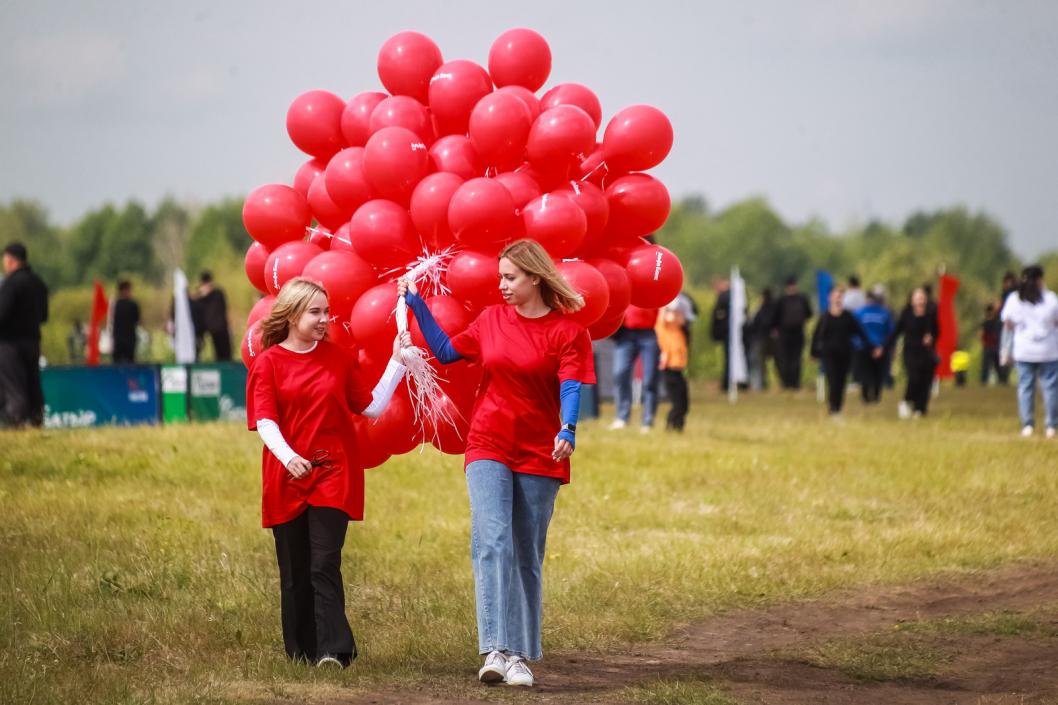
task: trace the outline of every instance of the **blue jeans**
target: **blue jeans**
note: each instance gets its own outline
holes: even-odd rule
[[[1045,410],[1045,422],[1047,428],[1058,428],[1058,361],[1040,362],[1027,362],[1017,361],[1018,383],[1018,405],[1022,426],[1034,426],[1035,381],[1039,379]]]
[[[541,659],[542,571],[547,531],[560,485],[559,479],[513,472],[499,461],[479,460],[467,465],[466,475],[471,511],[471,556],[475,581],[479,652],[506,651],[530,660]]]
[[[653,425],[658,402],[658,369],[660,353],[656,335],[653,329],[623,329],[615,335],[614,364],[616,418],[627,423],[631,415],[632,397],[632,375],[637,355],[641,357],[643,372],[642,399],[642,426],[649,427]]]

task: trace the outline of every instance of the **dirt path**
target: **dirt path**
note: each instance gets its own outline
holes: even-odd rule
[[[780,654],[833,639],[854,638],[881,633],[905,622],[969,616],[998,611],[1026,612],[1058,603],[1058,565],[1051,563],[1023,563],[996,571],[957,579],[922,581],[906,586],[869,588],[840,593],[821,600],[777,605],[766,609],[730,613],[692,625],[671,636],[664,645],[648,645],[631,652],[602,655],[553,654],[534,667],[538,683],[532,692],[483,693],[482,702],[510,701],[554,704],[577,703],[612,703],[624,700],[623,687],[659,679],[707,680],[738,702],[750,704],[917,705],[944,703],[975,705],[1039,705],[1058,702],[1058,638],[1051,636],[997,638],[986,635],[945,636],[943,645],[954,655],[937,678],[877,683],[860,682],[836,669],[817,667]],[[475,701],[422,691],[369,693],[344,701],[342,705],[437,705]]]

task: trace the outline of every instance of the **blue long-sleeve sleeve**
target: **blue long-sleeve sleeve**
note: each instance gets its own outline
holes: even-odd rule
[[[575,425],[579,416],[581,387],[581,382],[573,380],[566,380],[561,382],[560,389],[561,418],[563,424]],[[575,434],[568,430],[561,430],[557,437],[568,441],[575,449]]]
[[[413,312],[414,316],[433,355],[443,364],[451,364],[464,358],[454,349],[448,336],[437,323],[424,300],[419,295],[408,292],[405,296],[405,300]]]

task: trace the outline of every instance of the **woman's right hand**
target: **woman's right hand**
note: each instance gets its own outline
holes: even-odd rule
[[[300,456],[295,455],[289,462],[286,468],[292,477],[299,479],[303,477],[312,470],[312,466],[310,462]]]
[[[413,295],[417,295],[418,291],[415,282],[409,277],[405,276],[400,278],[398,281],[398,295],[402,297],[409,292]]]

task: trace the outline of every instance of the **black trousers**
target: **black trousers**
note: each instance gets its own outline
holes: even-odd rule
[[[884,355],[874,359],[871,349],[864,349],[856,353],[860,363],[861,378],[860,382],[862,399],[867,404],[880,402],[882,384],[886,373],[887,363]]]
[[[823,356],[822,360],[826,378],[828,403],[830,413],[839,413],[843,406],[846,386],[852,358],[849,353],[828,353]]]
[[[40,346],[39,341],[27,340],[0,341],[0,427],[21,426],[27,424],[39,427],[43,425],[44,401],[39,368]]]
[[[232,357],[231,334],[226,328],[221,330],[216,330],[206,331],[212,340],[216,361],[231,361]]]
[[[666,394],[671,402],[671,406],[666,421],[666,428],[679,431],[683,430],[689,407],[689,398],[687,381],[682,370],[672,369],[662,369],[661,374]]]
[[[275,543],[280,576],[281,598],[281,617],[285,650],[290,659],[314,662],[325,656],[333,656],[346,665],[356,658],[357,649],[345,612],[344,588],[340,570],[341,554],[349,519],[343,511],[327,507],[311,507],[290,522],[272,527]]]
[[[931,397],[934,373],[936,365],[931,353],[924,356],[905,357],[904,362],[908,378],[905,399],[912,406],[913,410],[925,415],[928,410],[929,401]]]
[[[999,353],[998,349],[985,349],[983,352],[981,372],[980,380],[982,385],[986,385],[989,380],[991,371],[993,368],[996,372],[998,383],[1002,385],[1008,385],[1010,368],[1009,366],[1001,366],[999,362]]]
[[[797,328],[795,329],[780,329],[779,338],[779,344],[776,356],[783,388],[788,389],[801,389],[803,351],[805,342],[803,329]]]

